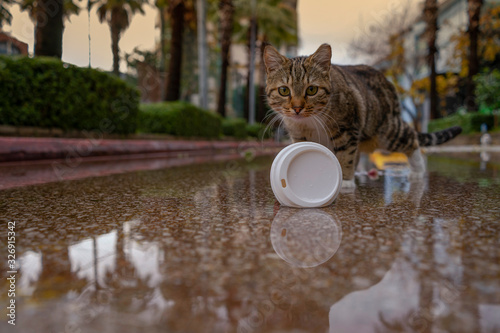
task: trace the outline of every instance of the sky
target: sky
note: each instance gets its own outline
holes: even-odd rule
[[[348,64],[357,63],[363,60],[353,58],[348,51],[349,42],[358,35],[380,20],[389,12],[402,5],[407,0],[298,0],[299,37],[300,39],[299,54],[306,55],[313,53],[321,43],[329,43],[333,50],[333,62],[339,64]],[[87,11],[83,10],[78,16],[71,16],[70,21],[66,21],[63,39],[63,53],[62,60],[79,66],[89,66],[89,56],[88,29],[89,24]],[[122,35],[120,42],[120,48],[122,52],[129,53],[136,47],[144,50],[153,49],[156,42],[159,38],[159,30],[155,28],[156,16],[156,10],[152,7],[145,7],[145,15],[136,14],[132,19],[131,25]],[[111,39],[108,25],[99,23],[95,10],[90,14],[91,50],[91,66],[111,71],[112,65]],[[29,44],[29,52],[33,53],[34,41],[34,26],[26,12],[20,12],[16,5],[11,10],[13,17],[12,25],[3,27],[5,31],[9,32],[16,38]],[[125,71],[127,67],[122,62],[120,70]]]

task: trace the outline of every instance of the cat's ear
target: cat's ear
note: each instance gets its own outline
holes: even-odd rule
[[[264,50],[264,61],[267,73],[269,73],[278,69],[282,68],[289,60],[289,59],[280,54],[273,46],[269,45],[267,45]]]
[[[321,69],[325,71],[329,71],[331,66],[331,61],[332,53],[331,46],[327,44],[322,44],[316,51],[315,53],[310,56],[309,55],[308,62],[318,64]]]

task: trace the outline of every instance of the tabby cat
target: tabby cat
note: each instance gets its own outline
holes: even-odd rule
[[[272,46],[267,46],[264,51],[264,59],[267,75],[267,85],[266,90],[268,103],[282,120],[293,142],[312,141],[322,144],[334,152],[342,167],[343,177],[343,187],[354,187],[354,173],[360,152],[371,152],[378,148],[394,152],[403,152],[408,156],[413,177],[421,178],[425,171],[425,166],[419,147],[441,144],[457,136],[461,131],[461,127],[453,127],[439,132],[426,134],[417,132],[402,120],[399,100],[394,86],[386,79],[382,73],[368,66],[363,65],[351,66],[339,66],[331,64],[331,47],[327,44],[323,44],[310,57],[298,57],[290,59],[282,55]]]

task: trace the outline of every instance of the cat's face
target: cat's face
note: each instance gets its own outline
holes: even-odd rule
[[[308,57],[302,57],[291,59],[284,57],[273,46],[267,46],[264,52],[264,61],[266,66],[267,76],[267,82],[266,91],[269,105],[277,112],[283,116],[295,120],[300,121],[312,116],[323,113],[329,101],[332,89],[330,80],[331,56],[331,47],[326,44],[322,44],[314,54]]]

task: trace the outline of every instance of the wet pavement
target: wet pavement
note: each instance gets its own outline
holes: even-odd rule
[[[0,332],[153,332],[500,332],[500,164],[494,153],[482,162],[478,154],[433,154],[428,159],[429,173],[423,181],[409,182],[403,172],[389,172],[377,179],[359,176],[356,190],[341,193],[334,205],[321,209],[291,209],[277,206],[269,183],[270,157],[259,157],[249,162],[243,159],[182,166],[12,188],[0,191],[1,305]],[[6,303],[10,302],[6,245],[8,221],[15,221],[17,271],[15,285],[15,327],[8,324]]]

